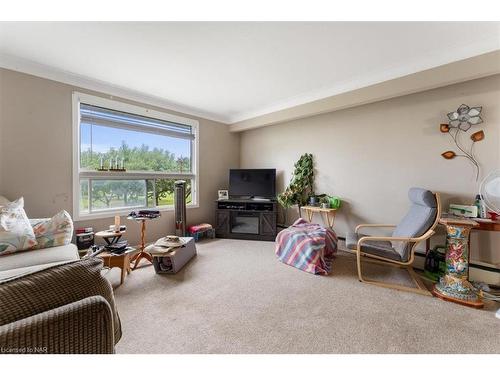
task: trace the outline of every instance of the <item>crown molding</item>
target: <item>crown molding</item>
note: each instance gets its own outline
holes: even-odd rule
[[[491,52],[442,65],[391,79],[387,78],[373,84],[364,84],[359,88],[348,90],[337,87],[336,94],[328,96],[315,100],[305,100],[303,104],[293,105],[286,105],[275,111],[263,111],[261,115],[252,116],[245,120],[230,123],[230,131],[238,132],[298,119],[372,103],[397,97],[407,95],[488,76],[500,74],[500,49]],[[354,88],[356,83],[351,83]]]
[[[451,46],[440,56],[433,55],[423,56],[413,64],[395,65],[381,73],[375,74],[368,72],[364,75],[324,89],[298,95],[262,108],[230,116],[213,113],[119,86],[7,54],[0,53],[0,67],[36,76],[81,88],[157,107],[181,114],[218,122],[230,126],[231,131],[241,131],[346,108],[422,91],[484,76],[499,73],[499,69],[491,69],[487,72],[476,71],[472,67],[469,74],[462,72],[460,77],[451,78],[446,74],[447,79],[436,79],[427,85],[422,85],[416,80],[414,86],[379,95],[372,92],[370,99],[361,93],[386,83],[393,84],[412,76],[449,66],[453,70],[456,64],[462,64],[472,59],[493,59],[499,67],[499,40],[485,38],[480,44]],[[345,101],[343,97],[358,95],[359,100],[340,105]]]
[[[161,108],[165,110],[209,120],[226,124],[230,124],[230,119],[226,117],[194,108],[140,92],[123,87],[87,77],[25,59],[2,53],[0,53],[0,67],[7,69],[39,77],[93,91],[108,95],[117,97]]]
[[[234,115],[230,119],[230,124],[238,123],[258,117],[312,102],[373,85],[430,69],[462,60],[492,52],[498,51],[500,47],[500,42],[495,36],[488,38],[484,38],[481,43],[471,44],[457,44],[450,46],[439,55],[431,54],[421,56],[411,64],[400,65],[395,64],[381,72],[374,73],[367,71],[365,75],[352,79],[347,79],[331,87],[300,94],[264,107]]]

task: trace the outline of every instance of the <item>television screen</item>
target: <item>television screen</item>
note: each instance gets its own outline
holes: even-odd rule
[[[276,194],[275,188],[276,170],[274,169],[230,169],[229,194],[232,197],[243,197],[274,198]]]

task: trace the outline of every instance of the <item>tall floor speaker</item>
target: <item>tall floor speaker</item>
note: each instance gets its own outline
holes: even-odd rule
[[[186,182],[183,180],[175,181],[175,191],[174,195],[175,207],[175,234],[178,236],[185,236],[186,230]]]

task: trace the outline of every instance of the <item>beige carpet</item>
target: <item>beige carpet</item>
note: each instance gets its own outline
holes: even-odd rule
[[[117,353],[500,353],[500,320],[494,317],[494,304],[484,311],[476,310],[429,297],[376,287],[358,282],[356,275],[354,257],[341,251],[334,262],[332,274],[328,277],[311,275],[281,263],[275,259],[273,242],[225,240],[211,240],[197,243],[198,255],[179,274],[170,276],[156,275],[152,266],[147,266],[132,272],[115,292],[117,303],[123,326],[123,336],[117,347]],[[369,264],[368,271],[381,274],[384,279],[404,279],[404,271]]]

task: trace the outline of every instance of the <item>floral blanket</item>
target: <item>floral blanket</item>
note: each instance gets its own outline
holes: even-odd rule
[[[325,228],[318,224],[312,224],[301,218],[295,221],[293,225],[279,233],[276,239],[276,254],[279,260],[284,263],[310,273],[324,275],[330,273],[332,264],[337,248],[337,237],[334,231],[328,228]]]

